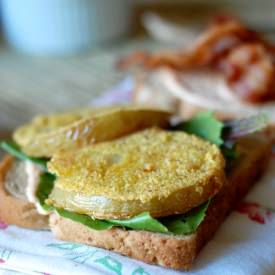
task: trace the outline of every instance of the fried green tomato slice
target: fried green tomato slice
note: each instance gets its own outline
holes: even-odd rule
[[[178,131],[170,132],[155,128],[144,130],[116,140],[97,144],[73,151],[62,152],[56,153],[48,164],[49,171],[58,177],[53,190],[47,202],[48,204],[75,212],[89,215],[99,219],[121,219],[128,218],[147,211],[154,217],[159,217],[184,213],[201,204],[216,194],[221,188],[225,181],[224,169],[225,161],[218,147],[207,142],[195,136]]]
[[[132,106],[127,107],[115,107],[92,109],[81,109],[65,113],[59,113],[46,116],[39,116],[35,118],[28,124],[21,127],[14,133],[13,137],[16,143],[19,144],[25,154],[35,157],[51,157],[55,151],[62,149],[70,149],[79,148],[94,143],[113,139],[136,131],[142,129],[154,126],[167,127],[169,122],[170,113],[160,110],[148,109]]]

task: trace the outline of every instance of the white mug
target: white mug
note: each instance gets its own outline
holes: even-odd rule
[[[125,34],[129,30],[130,16],[130,8],[131,0],[2,0],[2,16],[5,35],[9,43],[21,51],[35,54],[58,55],[69,54],[89,49],[93,46],[116,39]]]

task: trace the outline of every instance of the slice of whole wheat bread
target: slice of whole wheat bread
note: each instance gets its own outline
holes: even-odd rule
[[[8,193],[5,189],[5,179],[6,175],[10,168],[13,161],[13,158],[10,156],[6,156],[0,165],[0,220],[8,224],[16,225],[22,227],[34,229],[44,229],[48,228],[48,216],[44,216],[39,214],[36,209],[35,205],[29,202],[15,197]]]
[[[261,176],[265,169],[270,158],[271,147],[268,140],[263,136],[257,135],[242,140],[239,145],[242,155],[238,161],[233,166],[228,179],[227,183],[219,193],[212,200],[203,223],[199,227],[196,233],[186,236],[174,236],[143,231],[129,230],[125,230],[121,228],[114,228],[110,230],[102,231],[93,230],[79,223],[61,217],[56,214],[52,214],[50,218],[50,225],[53,232],[56,237],[63,240],[82,243],[107,249],[151,264],[155,264],[170,268],[179,269],[189,269],[199,252],[206,242],[210,240],[220,225],[229,213],[244,196],[255,181]]]

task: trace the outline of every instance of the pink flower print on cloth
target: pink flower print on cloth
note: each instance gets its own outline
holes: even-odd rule
[[[0,220],[0,230],[5,230],[8,226],[8,225]]]
[[[275,210],[262,206],[259,204],[255,202],[241,202],[237,207],[237,212],[247,215],[249,219],[260,224],[265,224],[269,222],[274,216],[275,212]]]
[[[6,261],[0,258],[0,264],[4,264],[5,262]]]

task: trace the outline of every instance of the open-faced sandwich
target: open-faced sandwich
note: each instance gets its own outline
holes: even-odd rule
[[[120,66],[126,68],[135,64],[141,65],[147,72],[138,74],[134,96],[134,101],[153,106],[158,105],[179,113],[186,118],[191,117],[199,110],[210,109],[225,117],[244,117],[262,112],[268,113],[271,123],[275,125],[275,44],[268,40],[261,34],[251,30],[239,21],[229,17],[217,17],[196,40],[181,49],[158,53],[138,52],[121,60]]]
[[[222,222],[264,171],[270,157],[270,143],[262,133],[251,134],[265,127],[265,117],[259,116],[237,121],[220,122],[209,112],[200,113],[191,119],[175,125],[168,124],[169,114],[163,111],[147,110],[129,120],[131,113],[141,109],[126,108],[122,111],[127,115],[122,119],[114,119],[122,109],[98,111],[89,117],[92,140],[88,139],[84,142],[73,142],[67,146],[64,135],[60,135],[60,148],[52,149],[51,154],[47,154],[47,149],[43,148],[44,155],[42,173],[33,194],[39,207],[50,214],[50,227],[56,237],[68,241],[78,242],[111,250],[148,263],[176,269],[189,269],[205,242],[209,241]],[[2,167],[2,193],[9,197],[10,201],[0,205],[0,218],[19,224],[6,215],[13,215],[11,193],[7,189],[7,161]],[[38,152],[33,158],[26,154],[32,152],[23,148],[25,143],[20,142],[20,148],[10,143],[2,143],[2,148],[21,159],[25,158],[41,165]],[[18,143],[23,132],[25,137],[36,136],[32,143],[37,142],[41,127],[33,127],[34,122],[15,132],[14,139]],[[71,132],[72,124],[80,124],[69,120],[66,132],[62,121],[57,124],[55,115],[53,124],[56,132],[70,133],[69,137],[81,135],[78,126]],[[104,127],[95,126],[99,120]],[[13,196],[14,200],[26,200],[26,197],[18,199]],[[35,153],[41,147],[36,145]],[[112,123],[105,121],[107,117]],[[45,121],[51,121],[48,116]]]
[[[47,163],[55,152],[61,150],[76,149],[94,143],[112,139],[146,128],[154,126],[165,127],[169,124],[169,113],[163,111],[143,108],[132,107],[118,107],[95,109],[88,108],[76,110],[65,113],[39,116],[35,118],[29,123],[19,128],[14,132],[12,140],[0,142],[1,148],[9,154],[2,163],[0,169],[0,218],[7,223],[34,229],[48,228],[48,212],[41,205],[41,201],[44,197],[44,188],[51,188],[51,183],[54,178],[53,175],[47,172]]]

